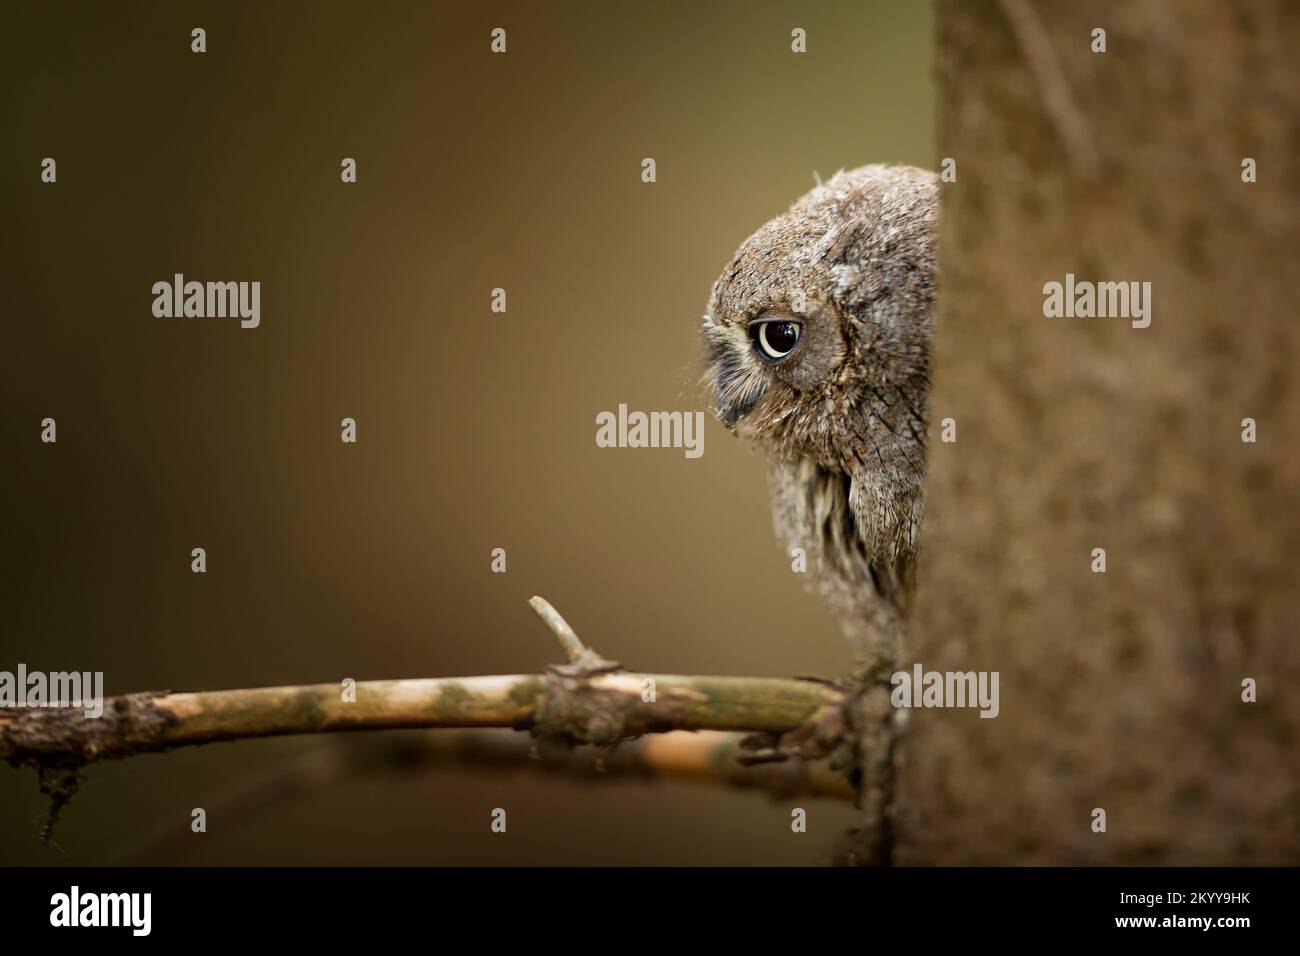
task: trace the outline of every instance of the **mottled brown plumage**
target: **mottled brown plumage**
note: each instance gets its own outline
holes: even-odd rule
[[[893,664],[912,589],[924,501],[926,412],[935,287],[934,233],[938,214],[938,185],[934,174],[908,167],[869,166],[838,174],[746,239],[713,287],[703,328],[716,414],[730,429],[766,449],[776,529],[791,548],[803,548],[824,596],[868,665]],[[774,358],[791,341],[796,342],[785,356]]]

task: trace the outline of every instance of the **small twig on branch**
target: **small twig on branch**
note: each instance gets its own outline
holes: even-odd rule
[[[621,671],[623,666],[615,662],[606,660],[582,642],[568,623],[550,603],[540,596],[533,596],[528,603],[554,633],[564,650],[569,661],[568,665],[552,665],[551,670],[577,677],[591,676],[595,674]]]
[[[534,596],[529,601],[529,605],[547,625],[560,642],[570,662],[577,662],[587,650],[570,625],[550,603],[540,596]]]

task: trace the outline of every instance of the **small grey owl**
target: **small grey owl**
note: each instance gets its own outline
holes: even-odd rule
[[[713,286],[703,329],[716,416],[730,429],[766,450],[776,530],[791,548],[803,548],[828,603],[867,663],[893,662],[912,590],[924,499],[926,417],[935,288],[935,232],[939,205],[936,175],[914,168],[873,165],[838,174],[746,239]]]

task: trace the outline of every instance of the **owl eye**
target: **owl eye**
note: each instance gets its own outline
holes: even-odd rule
[[[779,362],[789,356],[799,341],[802,331],[802,324],[788,319],[757,322],[750,326],[750,334],[755,350],[764,361],[771,363]]]

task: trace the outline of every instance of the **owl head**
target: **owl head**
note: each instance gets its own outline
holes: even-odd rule
[[[873,165],[838,174],[753,233],[740,247],[713,286],[703,327],[709,385],[717,418],[733,432],[762,446],[774,461],[803,468],[811,480],[839,485],[855,536],[869,559],[894,559],[915,545],[924,470],[925,418],[935,282],[934,231],[939,210],[936,175],[919,169]]]

